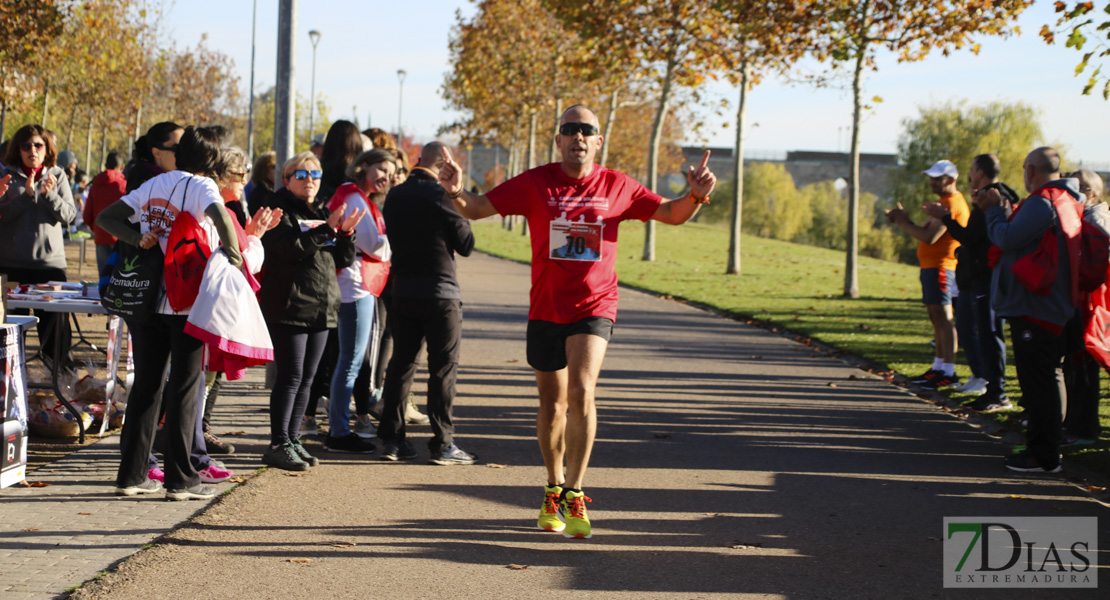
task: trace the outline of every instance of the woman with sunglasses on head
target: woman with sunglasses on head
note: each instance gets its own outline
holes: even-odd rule
[[[172,500],[209,499],[215,496],[217,489],[204,484],[190,459],[197,416],[197,404],[203,392],[203,341],[184,332],[190,309],[174,311],[163,288],[155,313],[127,321],[135,347],[135,380],[128,398],[127,418],[120,439],[121,461],[116,480],[116,495],[131,496],[158,492],[162,486],[149,478],[148,462],[159,415],[159,391],[168,360],[173,365],[161,396],[165,409],[164,480],[167,498]],[[211,178],[219,157],[219,136],[209,128],[186,128],[175,145],[175,170],[154,177],[101,212],[96,224],[125,243],[148,249],[159,243],[164,253],[174,223],[188,212],[205,232],[213,248],[218,238],[230,263],[237,267],[243,263],[232,220],[224,208],[216,183]],[[131,228],[133,223],[139,224],[139,232]]]
[[[262,456],[264,464],[286,470],[303,471],[319,462],[304,449],[299,438],[299,430],[312,383],[330,330],[337,327],[340,293],[335,271],[350,266],[355,259],[354,230],[365,212],[360,209],[345,217],[345,204],[330,212],[314,207],[322,173],[319,162],[311,152],[301,152],[282,165],[283,188],[274,195],[274,207],[283,211],[280,222],[263,240],[266,256],[266,274],[259,296],[262,311],[270,330],[277,374],[270,397],[271,440],[269,450]]]
[[[63,231],[78,213],[72,197],[72,190],[64,170],[56,165],[56,151],[51,133],[41,126],[31,124],[19,129],[9,143],[3,161],[7,166],[0,174],[0,273],[7,275],[10,282],[33,284],[67,280],[67,264],[64,250]],[[43,357],[52,360],[60,357],[63,367],[67,366],[70,335],[68,317],[64,314],[35,311],[39,319],[37,328]],[[54,326],[61,327],[61,348],[54,348]]]
[[[129,169],[125,173],[127,181],[127,192],[129,193],[137,189],[148,180],[158,175],[174,171],[176,167],[175,149],[184,132],[184,128],[174,122],[162,122],[154,125],[141,137],[135,142],[133,151],[134,157]]]

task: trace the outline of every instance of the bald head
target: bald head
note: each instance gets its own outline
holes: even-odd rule
[[[437,172],[442,161],[442,153],[446,145],[441,142],[435,141],[424,144],[422,148],[418,166]]]
[[[585,104],[576,104],[566,109],[562,115],[560,121],[560,125],[570,122],[575,122],[588,123],[592,124],[596,127],[600,127],[598,118]]]
[[[1024,169],[1024,177],[1026,190],[1031,193],[1051,181],[1059,179],[1061,162],[1057,149],[1045,146],[1036,149],[1028,154],[1023,165]]]

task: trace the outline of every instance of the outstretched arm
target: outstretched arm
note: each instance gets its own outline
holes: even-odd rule
[[[460,214],[473,221],[498,214],[496,209],[485,195],[473,194],[463,189],[461,168],[453,159],[448,148],[443,146],[443,163],[439,170],[438,179]]]
[[[652,219],[668,224],[679,225],[687,222],[697,213],[702,204],[708,203],[708,198],[715,186],[716,177],[708,168],[708,162],[711,152],[706,150],[697,168],[690,166],[688,174],[689,193],[679,198],[664,201],[652,216]]]

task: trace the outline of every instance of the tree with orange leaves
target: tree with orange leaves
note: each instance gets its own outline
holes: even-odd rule
[[[920,61],[935,49],[944,54],[966,47],[977,54],[979,47],[974,38],[980,35],[1007,36],[1018,31],[1012,22],[1033,0],[812,0],[806,10],[822,18],[814,25],[818,31],[814,54],[821,60],[830,59],[835,68],[850,68],[852,75],[853,105],[853,123],[851,143],[851,169],[844,296],[859,298],[858,267],[859,145],[861,116],[865,107],[862,100],[864,69],[876,70],[875,56],[881,48],[895,53],[900,62]]]

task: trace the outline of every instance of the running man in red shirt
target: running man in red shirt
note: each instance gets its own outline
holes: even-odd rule
[[[528,218],[532,248],[532,281],[527,339],[527,360],[535,370],[540,404],[537,417],[537,434],[548,477],[537,527],[573,538],[590,538],[592,532],[584,503],[591,500],[581,491],[596,432],[595,388],[616,316],[618,291],[615,269],[618,224],[625,219],[654,220],[679,226],[692,218],[713,190],[717,178],[707,167],[709,151],[705,152],[698,167],[688,171],[689,193],[675,200],[665,200],[625,174],[593,163],[603,141],[596,115],[584,105],[574,105],[563,113],[555,140],[563,160],[532,169],[479,196],[463,190],[461,170],[446,148],[438,179],[461,214],[475,220],[495,215],[524,215]]]

